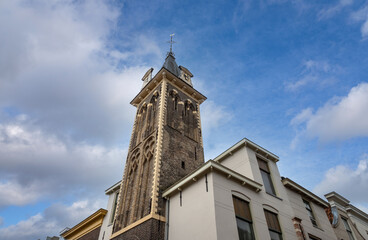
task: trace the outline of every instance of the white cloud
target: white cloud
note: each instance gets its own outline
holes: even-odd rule
[[[125,152],[117,148],[109,148],[98,145],[91,145],[70,141],[63,141],[52,135],[49,135],[38,129],[33,129],[21,122],[14,124],[0,124],[0,207],[12,205],[24,205],[35,202],[41,199],[55,199],[73,194],[82,194],[95,197],[103,193],[103,190],[120,179],[123,171],[123,162],[125,162]]]
[[[203,130],[204,134],[209,134],[211,129],[217,128],[220,124],[223,124],[228,121],[232,118],[232,113],[227,110],[224,106],[215,103],[215,102],[208,100],[201,105],[201,118]]]
[[[352,4],[353,2],[353,0],[340,0],[336,5],[326,8],[323,9],[319,11],[318,16],[318,20],[325,19],[332,17],[338,13],[344,8]]]
[[[366,154],[355,169],[352,169],[351,167],[343,165],[339,165],[330,169],[326,172],[322,181],[316,186],[314,190],[317,194],[322,195],[334,191],[346,197],[355,204],[355,203],[368,205],[368,183],[368,157]]]
[[[45,209],[45,211],[37,214],[25,220],[21,221],[16,224],[4,228],[0,228],[0,239],[5,240],[13,240],[46,239],[47,236],[58,236],[61,230],[67,227],[71,227],[79,222],[100,208],[101,204],[105,203],[105,201],[98,201],[82,200],[73,203],[72,205],[67,205],[56,203]]]
[[[339,71],[339,66],[331,66],[328,62],[324,61],[307,60],[303,64],[303,69],[300,74],[296,81],[286,83],[285,86],[286,90],[291,91],[296,91],[304,87],[311,85],[317,85],[321,87],[331,84],[336,81],[332,74]]]
[[[364,40],[365,39],[368,37],[368,5],[366,5],[357,11],[351,14],[352,21],[353,20],[359,22],[363,22],[362,26],[361,27],[361,34]]]
[[[139,92],[141,85],[140,79],[148,68],[141,61],[137,60],[143,56],[155,56],[148,59],[154,59],[161,55],[157,45],[152,39],[144,35],[135,36],[124,39],[124,44],[134,50],[124,51],[113,47],[110,34],[114,31],[119,18],[119,8],[115,8],[103,1],[55,1],[39,2],[7,1],[1,3],[0,18],[0,82],[0,109],[8,107],[29,115],[40,128],[61,137],[69,137],[81,141],[87,140],[95,143],[114,144],[124,136],[129,136],[135,109],[129,105],[130,100]],[[136,63],[136,66],[121,64],[124,59]]]
[[[300,125],[305,123],[305,132],[308,137],[317,137],[323,141],[343,140],[355,137],[364,137],[368,136],[368,83],[362,83],[357,86],[352,88],[347,96],[340,98],[336,98],[332,99],[323,106],[313,113],[310,108],[304,110],[290,121],[295,126]]]

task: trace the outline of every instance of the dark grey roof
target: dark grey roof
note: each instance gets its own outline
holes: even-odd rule
[[[163,67],[165,68],[178,77],[180,77],[180,70],[177,64],[176,63],[175,58],[172,52],[169,52],[165,60]]]

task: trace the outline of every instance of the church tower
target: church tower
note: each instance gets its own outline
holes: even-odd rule
[[[193,75],[187,68],[177,65],[171,48],[163,66],[153,78],[152,75],[152,67],[143,77],[143,87],[136,97],[130,103],[137,108],[134,124],[122,182],[120,190],[111,239],[117,240],[134,239],[146,240],[151,239],[164,239],[165,225],[165,201],[162,196],[162,192],[174,183],[203,164],[204,160],[199,105],[207,98],[193,88],[191,79]]]

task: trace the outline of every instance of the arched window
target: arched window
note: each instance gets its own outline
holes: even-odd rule
[[[249,203],[249,202],[237,196],[233,195],[232,197],[233,201],[235,215],[237,224],[239,240],[255,240],[254,232],[253,229],[253,225],[250,208]]]

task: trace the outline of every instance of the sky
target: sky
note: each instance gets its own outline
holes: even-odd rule
[[[178,1],[124,1],[70,0],[30,1],[0,1],[0,240],[16,240],[44,239],[48,236],[58,235],[63,228],[73,226],[98,209],[107,207],[107,199],[104,190],[121,180],[136,109],[129,103],[140,90],[144,73],[153,66],[155,73],[161,68],[169,48],[169,35],[175,33],[173,49],[178,65],[183,65],[193,73],[193,86],[208,98],[201,106],[205,159],[212,159],[240,140],[245,137],[279,156],[278,166],[282,176],[288,177],[320,196],[332,191],[337,192],[368,213],[368,2],[353,0],[318,1],[304,0]]]

